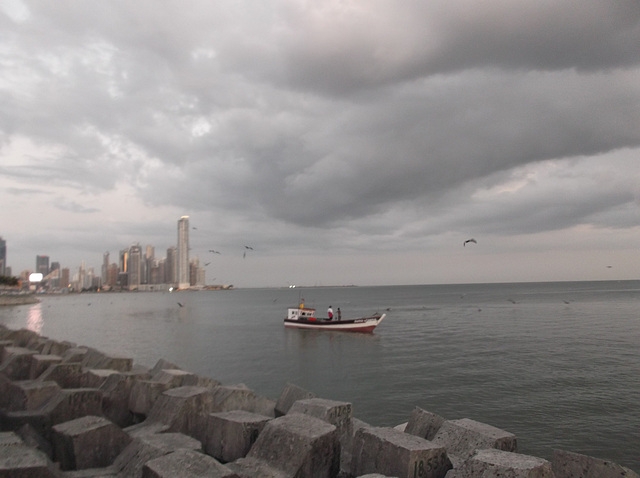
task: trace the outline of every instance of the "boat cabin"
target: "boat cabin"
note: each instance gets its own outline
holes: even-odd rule
[[[316,310],[312,308],[289,308],[288,313],[287,320],[302,320],[313,321],[317,320],[315,316]]]

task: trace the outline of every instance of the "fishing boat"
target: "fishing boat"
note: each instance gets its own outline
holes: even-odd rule
[[[287,316],[284,320],[284,326],[294,328],[341,331],[360,332],[372,332],[380,323],[385,318],[386,314],[381,315],[377,313],[372,316],[348,319],[339,319],[339,320],[324,318],[320,318],[316,316],[316,312],[315,308],[298,307],[293,308],[289,308]]]

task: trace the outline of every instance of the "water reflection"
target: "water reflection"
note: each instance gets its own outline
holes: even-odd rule
[[[42,303],[37,303],[30,307],[28,312],[26,328],[36,333],[40,334],[43,326],[42,307]]]

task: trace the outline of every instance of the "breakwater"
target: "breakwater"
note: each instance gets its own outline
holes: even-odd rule
[[[244,477],[353,477],[369,475],[407,477],[456,478],[502,476],[525,477],[639,477],[637,473],[607,461],[558,449],[550,461],[518,453],[516,437],[511,433],[471,419],[450,420],[419,408],[408,411],[407,422],[394,428],[379,427],[359,421],[351,403],[322,398],[293,384],[287,384],[277,399],[260,396],[242,384],[226,384],[182,370],[179,366],[161,359],[150,369],[134,364],[131,358],[107,355],[93,348],[52,340],[25,329],[13,330],[0,327],[0,476],[143,477],[195,476]]]
[[[0,306],[5,306],[22,305],[38,303],[39,301],[35,295],[31,293],[18,293],[12,292],[0,291]]]

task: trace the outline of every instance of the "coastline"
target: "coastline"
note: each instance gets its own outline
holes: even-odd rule
[[[41,301],[33,294],[21,294],[9,293],[11,294],[0,293],[0,306],[7,306],[20,305],[35,304]]]

